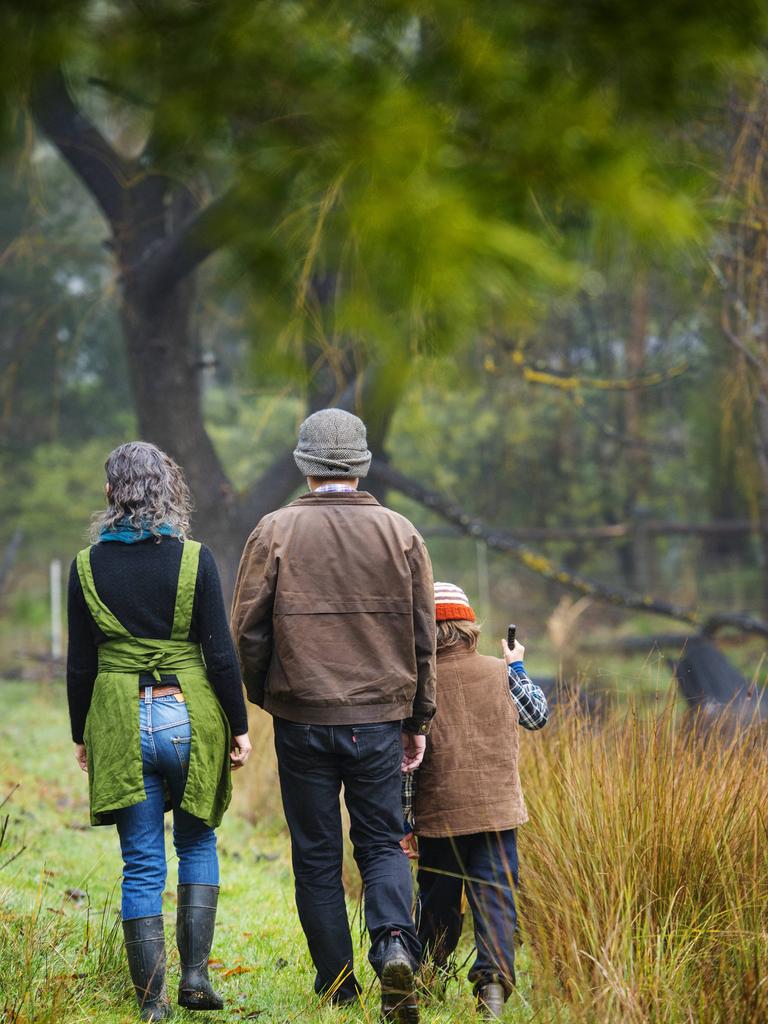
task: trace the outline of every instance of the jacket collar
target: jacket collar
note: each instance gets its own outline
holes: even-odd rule
[[[476,648],[473,650],[465,645],[458,644],[449,647],[445,647],[437,650],[436,655],[437,659],[441,660],[451,658],[458,658],[473,657],[479,654]]]
[[[314,492],[308,492],[293,501],[291,505],[305,504],[312,505],[344,504],[351,505],[379,505],[377,499],[367,491],[344,491],[342,492],[327,492],[318,494]]]

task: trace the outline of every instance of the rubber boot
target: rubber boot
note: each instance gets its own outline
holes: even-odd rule
[[[415,991],[414,968],[406,949],[399,937],[399,933],[393,933],[390,938],[382,960],[381,977],[381,1014],[384,1021],[398,1021],[402,1024],[419,1024],[419,1015],[418,998]]]
[[[506,996],[505,988],[498,982],[489,982],[478,987],[477,992],[477,1006],[479,1015],[486,1019],[498,1019],[502,1017]]]
[[[168,1018],[172,1012],[165,986],[166,958],[163,917],[159,915],[122,921],[130,975],[133,982],[143,1021],[159,1021]]]
[[[223,999],[212,987],[208,973],[208,960],[213,940],[219,887],[210,885],[189,884],[177,886],[177,943],[180,955],[181,975],[178,996],[178,1005],[193,1010],[218,1010],[223,1008]]]

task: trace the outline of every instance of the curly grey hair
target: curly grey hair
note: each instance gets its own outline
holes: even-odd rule
[[[108,486],[107,509],[94,514],[91,527],[92,539],[96,540],[103,529],[113,529],[125,522],[138,529],[146,529],[159,538],[159,526],[169,524],[182,540],[188,537],[192,507],[190,493],[181,468],[164,452],[156,446],[146,442],[136,441],[121,445],[109,454],[105,466]]]

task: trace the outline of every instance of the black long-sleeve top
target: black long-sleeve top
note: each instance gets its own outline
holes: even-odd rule
[[[170,639],[183,544],[174,537],[164,536],[158,541],[153,538],[130,544],[113,541],[99,543],[91,549],[91,564],[96,588],[101,599],[133,636],[154,639]],[[248,732],[247,715],[238,660],[233,646],[216,563],[210,550],[201,545],[189,640],[201,645],[208,677],[235,736]],[[68,609],[69,640],[67,664],[67,689],[73,741],[81,743],[98,668],[98,647],[106,638],[93,619],[86,602],[74,561],[69,576]],[[148,674],[141,677],[141,684],[153,684],[153,677]],[[177,681],[174,675],[162,675],[165,684]]]

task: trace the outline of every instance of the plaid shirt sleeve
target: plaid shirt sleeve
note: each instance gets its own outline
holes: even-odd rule
[[[547,700],[541,688],[532,683],[526,674],[522,662],[516,662],[508,666],[509,687],[511,695],[518,709],[520,723],[526,730],[539,730],[548,722],[549,710]]]
[[[402,799],[405,834],[413,830],[413,808],[415,792],[417,781],[414,773],[402,773]]]

